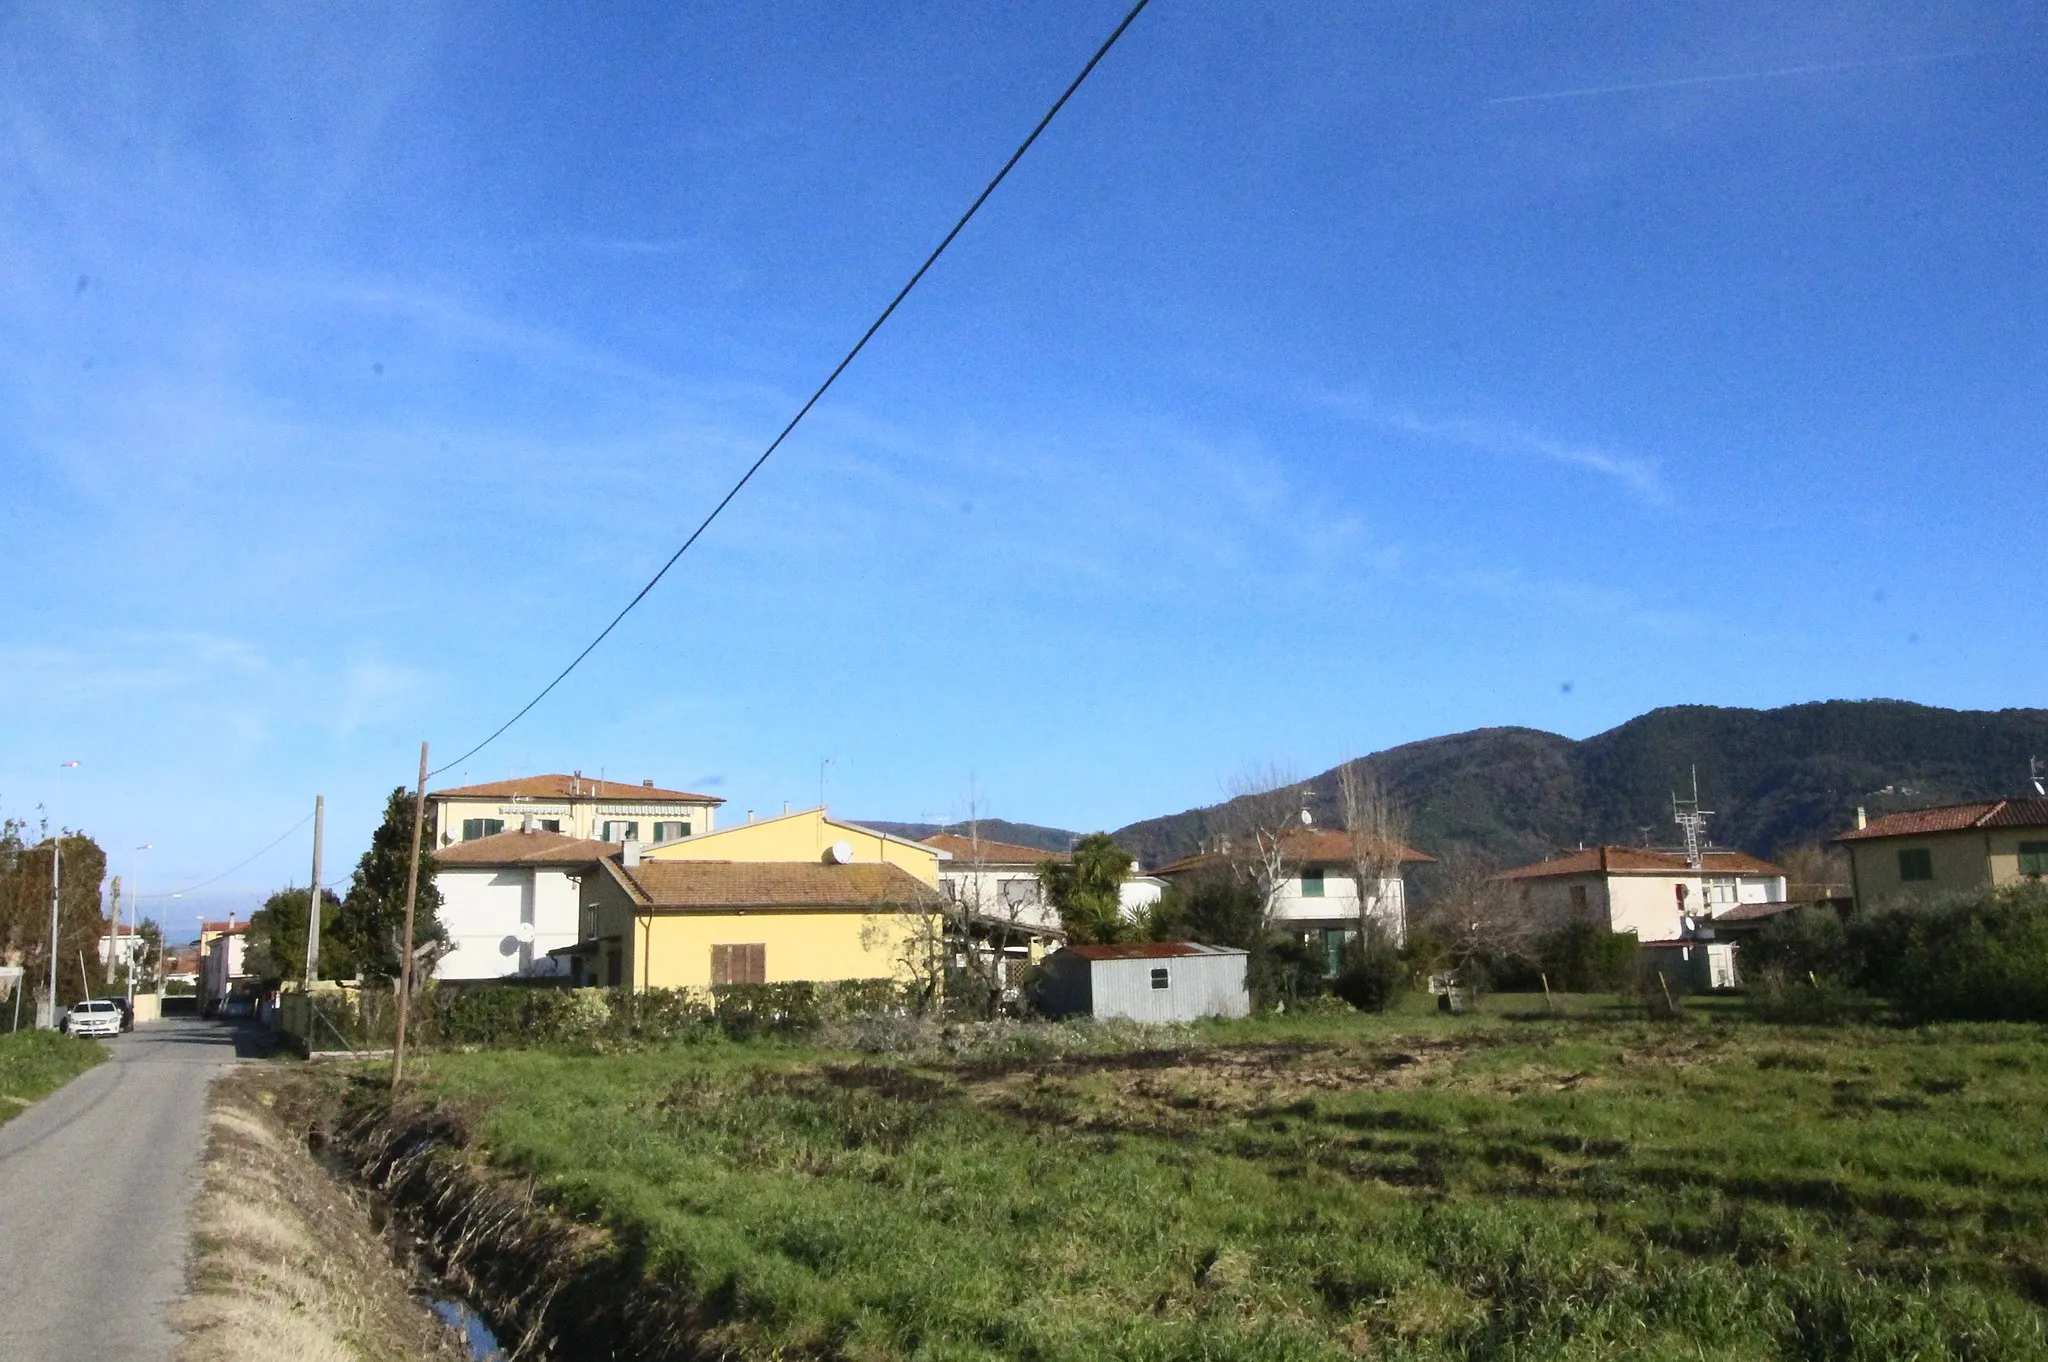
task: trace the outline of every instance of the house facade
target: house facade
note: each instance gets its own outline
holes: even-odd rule
[[[620,849],[611,843],[538,830],[505,832],[455,843],[438,851],[435,885],[441,896],[440,921],[454,948],[435,965],[435,978],[466,980],[567,975],[568,960],[550,952],[577,943],[582,916],[582,884],[600,859]]]
[[[1868,818],[1858,809],[1856,826],[1833,839],[1850,857],[1852,890],[1859,908],[1883,907],[1898,903],[1923,902],[1943,894],[1995,888],[2048,876],[2048,798],[2034,797],[1965,803]]]
[[[772,862],[677,858],[648,860],[631,845],[599,861],[584,883],[585,916],[578,943],[564,951],[577,984],[634,989],[701,988],[732,984],[912,977],[917,952],[935,940],[943,899],[936,888],[898,865],[876,859],[862,863],[819,860]]]
[[[687,839],[642,846],[640,856],[649,861],[694,860],[826,864],[885,864],[895,866],[936,891],[940,883],[940,867],[947,854],[930,845],[830,817],[824,807],[789,812]]]
[[[1504,872],[1497,880],[1513,886],[1525,911],[1547,922],[1592,921],[1618,933],[1633,932],[1642,943],[1674,942],[1695,936],[1687,922],[1704,922],[1738,905],[1784,902],[1787,878],[1784,869],[1738,851],[1706,850],[1695,867],[1682,852],[1604,845],[1576,850],[1540,863]]]
[[[1410,866],[1433,863],[1434,858],[1404,844],[1385,848],[1378,854],[1394,871],[1361,887],[1356,870],[1354,848],[1348,833],[1305,827],[1280,839],[1281,876],[1270,896],[1267,909],[1268,924],[1323,952],[1328,972],[1336,973],[1346,944],[1356,937],[1362,915],[1377,922],[1397,944],[1405,940],[1406,918],[1405,873]],[[1222,869],[1232,862],[1228,851],[1218,850],[1194,855],[1161,867],[1154,873],[1168,884]]]
[[[650,780],[636,784],[590,778],[578,773],[531,776],[428,792],[437,848],[529,828],[581,840],[662,844],[714,832],[714,815],[724,801],[716,796],[659,788]]]

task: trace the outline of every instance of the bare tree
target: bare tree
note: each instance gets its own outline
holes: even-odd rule
[[[1341,805],[1358,899],[1359,939],[1365,942],[1375,930],[1387,933],[1397,944],[1405,933],[1405,891],[1401,885],[1402,855],[1409,832],[1408,816],[1376,770],[1360,759],[1344,764],[1339,771]],[[1402,897],[1389,904],[1389,884]]]
[[[1462,971],[1494,963],[1534,961],[1539,939],[1546,927],[1557,925],[1537,919],[1524,904],[1515,885],[1498,877],[1497,868],[1483,857],[1464,851],[1448,853],[1439,868],[1434,892],[1421,924],[1445,946],[1454,963]]]
[[[1249,764],[1227,783],[1223,822],[1228,831],[1218,848],[1235,874],[1251,883],[1260,896],[1263,918],[1270,923],[1280,890],[1299,867],[1299,836],[1306,823],[1306,788],[1294,772],[1279,763]]]

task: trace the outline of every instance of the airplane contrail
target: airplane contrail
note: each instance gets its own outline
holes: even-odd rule
[[[1976,55],[1968,51],[1952,52],[1835,63],[1814,63],[1757,71],[1699,76],[1497,97],[1484,101],[1489,106],[1576,98],[1815,74],[1891,66],[1920,64],[1963,59]]]

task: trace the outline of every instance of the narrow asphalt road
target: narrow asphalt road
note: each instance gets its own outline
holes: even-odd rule
[[[196,1189],[209,1082],[257,1037],[231,1025],[188,1018],[151,1023],[109,1042],[111,1058],[0,1128],[0,1358],[60,1362],[168,1362],[175,1344],[165,1310],[183,1292],[190,1202]]]

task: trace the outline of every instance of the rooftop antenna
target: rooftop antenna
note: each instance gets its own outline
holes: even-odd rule
[[[1672,799],[1674,820],[1683,832],[1686,863],[1689,868],[1697,870],[1702,867],[1702,854],[1705,843],[1705,823],[1713,812],[1700,808],[1697,780],[1697,769],[1695,764],[1691,769],[1692,791],[1690,799],[1682,800],[1673,792]]]
[[[2048,773],[2043,772],[2040,761],[2037,757],[2030,757],[2030,781],[2037,795],[2048,796]]]
[[[828,756],[821,759],[820,765],[819,788],[820,793],[819,804],[820,809],[827,807],[827,770],[834,762],[834,758]]]

